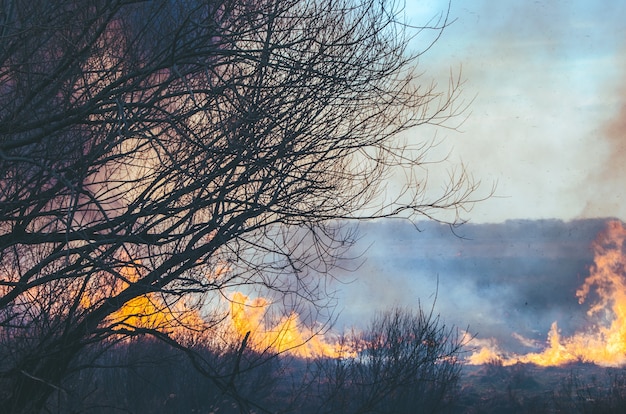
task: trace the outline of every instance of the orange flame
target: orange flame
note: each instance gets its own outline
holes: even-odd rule
[[[599,300],[589,308],[587,314],[597,322],[567,338],[560,337],[557,322],[553,323],[548,334],[547,348],[541,352],[522,355],[506,355],[500,351],[495,343],[477,343],[479,349],[466,360],[470,364],[482,364],[496,360],[505,365],[512,365],[516,363],[531,363],[542,366],[554,366],[577,362],[593,363],[598,365],[615,367],[626,365],[626,258],[625,251],[626,229],[620,221],[611,221],[593,244],[594,254],[594,263],[590,270],[590,274],[576,293],[580,304],[584,303],[593,288],[597,294]]]
[[[134,298],[125,303],[120,309],[110,315],[105,322],[115,330],[134,330],[139,328],[154,329],[165,333],[177,335],[185,333],[188,329],[201,330],[207,324],[196,310],[188,308],[183,301],[178,301],[172,305],[168,304],[165,300],[154,293],[149,293]],[[104,292],[100,289],[93,289],[81,297],[81,305],[87,309],[105,297],[119,292],[141,278],[141,260],[132,260],[124,252],[123,259],[128,263],[119,270],[119,278],[115,278],[107,288],[109,292]]]
[[[473,338],[469,341],[477,347],[477,351],[465,359],[465,362],[470,365],[481,365],[495,361],[502,362],[502,357],[503,353],[498,346],[497,342],[492,338],[485,339],[477,338]],[[468,333],[464,333],[464,336],[470,337]]]
[[[338,358],[356,355],[355,352],[348,349],[343,345],[329,342],[324,336],[302,325],[297,314],[293,313],[280,319],[274,327],[267,329],[264,323],[265,317],[269,302],[263,298],[258,298],[251,300],[244,294],[237,292],[231,297],[231,316],[233,325],[238,335],[244,337],[249,331],[250,335],[248,342],[253,349],[260,352],[268,350],[279,353],[286,353],[303,358],[327,357]]]

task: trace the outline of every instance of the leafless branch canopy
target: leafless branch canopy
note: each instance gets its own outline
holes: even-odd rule
[[[423,124],[444,125],[462,109],[455,103],[460,82],[454,78],[449,91],[423,85],[413,67],[418,54],[407,53],[408,31],[398,5],[380,0],[183,0],[179,1],[79,0],[61,2],[4,0],[0,5],[0,336],[22,340],[19,352],[1,348],[0,378],[18,381],[11,403],[16,407],[25,407],[30,385],[57,383],[76,353],[86,345],[132,329],[133,320],[111,316],[136,298],[148,298],[155,311],[164,306],[174,315],[185,297],[189,304],[218,300],[234,287],[258,286],[311,300],[324,300],[315,289],[319,280],[312,270],[324,274],[351,242],[354,235],[335,224],[349,220],[394,216],[430,216],[439,209],[459,210],[467,204],[475,185],[463,171],[432,199],[426,198],[422,180],[409,181],[397,200],[379,203],[390,170],[424,168],[422,140],[407,144],[396,139],[398,134]],[[445,16],[429,30],[442,31],[448,22]]]

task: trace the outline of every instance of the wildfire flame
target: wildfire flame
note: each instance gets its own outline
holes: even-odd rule
[[[587,313],[595,323],[569,337],[561,337],[557,323],[554,321],[548,334],[547,347],[542,352],[519,355],[506,355],[499,350],[495,342],[489,341],[477,342],[478,350],[467,359],[467,363],[477,365],[499,360],[504,365],[512,365],[518,363],[531,363],[542,366],[554,366],[577,362],[593,363],[598,365],[615,367],[626,365],[626,256],[625,251],[626,229],[620,221],[611,221],[593,243],[594,263],[590,269],[590,273],[576,293],[580,304],[584,303],[593,289],[596,293],[598,298],[597,302],[591,305]]]
[[[354,351],[347,349],[344,345],[330,342],[322,335],[302,325],[297,314],[293,313],[282,318],[271,328],[266,328],[264,322],[269,302],[263,298],[250,299],[242,293],[238,292],[231,297],[231,316],[233,325],[238,335],[243,337],[250,332],[248,343],[253,349],[259,352],[270,351],[280,353],[286,353],[303,358],[327,357],[338,358],[354,355]]]
[[[322,334],[304,326],[296,312],[284,317],[270,328],[266,328],[266,315],[270,302],[263,298],[250,299],[242,293],[237,292],[232,297],[230,303],[230,319],[235,336],[231,336],[233,332],[227,329],[226,338],[236,342],[248,335],[247,346],[258,352],[266,351],[289,354],[303,358],[329,357],[333,358],[355,356],[356,352],[345,345],[328,341]],[[157,330],[175,336],[186,335],[190,329],[200,332],[207,332],[208,325],[202,318],[197,310],[189,309],[181,300],[171,305],[156,293],[149,293],[132,299],[108,317],[106,322],[115,330],[131,330],[142,328]],[[142,278],[142,264],[141,260],[131,258],[123,253],[121,258],[125,264],[119,271],[119,276],[106,286],[108,290],[94,289],[80,297],[83,308],[90,308],[109,295],[115,294]],[[229,267],[220,262],[209,277],[213,280],[221,277],[229,271]],[[219,327],[213,326],[212,332]]]
[[[204,320],[196,310],[188,308],[181,299],[174,304],[169,304],[155,293],[149,293],[134,298],[125,303],[120,309],[110,315],[106,322],[115,330],[133,330],[139,328],[153,329],[170,334],[176,335],[185,333],[189,328],[201,331],[205,325]],[[107,294],[115,294],[141,278],[141,260],[131,260],[125,253],[122,258],[128,263],[119,270],[120,278],[118,278],[108,287],[110,291],[104,293],[98,290],[91,291],[81,297],[81,305],[87,309]]]

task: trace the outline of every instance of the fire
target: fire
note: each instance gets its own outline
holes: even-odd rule
[[[201,330],[206,326],[205,322],[196,310],[188,308],[182,300],[170,305],[156,293],[148,293],[134,298],[125,303],[121,308],[109,316],[106,323],[116,330],[134,330],[139,328],[152,329],[173,335],[184,334],[188,329]],[[127,287],[141,278],[141,260],[131,260],[129,256],[124,253],[121,258],[128,264],[119,269],[119,278],[115,278],[107,287],[108,291],[103,292],[104,288],[94,289],[85,294],[81,298],[81,304],[84,308],[88,308],[109,295],[115,294]]]
[[[355,353],[348,349],[344,345],[328,342],[324,336],[302,325],[297,314],[293,313],[280,319],[272,328],[266,328],[264,323],[267,310],[270,304],[265,298],[258,298],[251,300],[244,294],[237,292],[231,297],[231,316],[233,325],[238,335],[243,337],[250,332],[248,343],[254,350],[261,352],[268,350],[279,353],[286,353],[303,358],[327,357],[336,358],[351,356]]]
[[[149,294],[134,298],[128,302],[120,309],[110,316],[110,320],[118,326],[130,329],[142,328],[155,329],[159,331],[176,335],[184,332],[189,328],[196,330],[202,329],[205,324],[203,320],[195,310],[188,309],[185,305],[179,302],[174,306],[169,306],[162,300],[153,294]]]
[[[584,362],[613,367],[626,365],[626,256],[625,251],[626,229],[620,221],[611,221],[604,232],[600,234],[593,244],[594,254],[594,264],[590,269],[590,273],[576,293],[580,304],[584,303],[593,289],[598,296],[597,302],[591,305],[587,313],[595,323],[569,337],[561,337],[557,322],[553,323],[548,334],[547,348],[542,352],[519,355],[505,355],[492,343],[477,343],[479,349],[466,360],[470,364],[482,364],[496,360],[507,366],[517,363],[531,363],[542,366],[554,366],[577,362]]]
[[[495,339],[489,338],[490,339],[473,338],[470,342],[474,344],[479,349],[468,357],[466,359],[466,363],[473,365],[480,365],[495,361],[501,361],[503,353],[498,346]],[[465,332],[463,336],[471,337],[470,334]]]
[[[173,305],[169,305],[155,293],[149,293],[131,299],[109,317],[109,321],[120,327],[128,329],[143,328],[153,329],[172,334],[183,333],[187,328],[200,329],[204,326],[204,322],[198,312],[187,308],[183,302],[177,302]],[[140,261],[135,260],[121,269],[121,273],[126,280],[134,282],[140,279]]]
[[[320,333],[304,326],[295,312],[282,318],[271,328],[266,329],[266,316],[270,303],[264,297],[251,300],[243,293],[235,293],[230,300],[230,320],[236,336],[228,339],[238,341],[249,333],[248,346],[258,352],[269,351],[279,353],[287,353],[301,358],[314,357],[337,357],[355,356],[356,352],[351,350],[345,345],[330,342]],[[155,293],[149,293],[132,299],[108,317],[106,323],[116,330],[154,329],[175,336],[187,334],[189,330],[208,333],[208,324],[203,320],[198,311],[188,308],[181,300],[172,305],[167,303],[164,298]],[[81,304],[85,309],[94,306],[109,295],[115,294],[142,278],[142,260],[131,259],[129,255],[123,253],[120,259],[125,265],[120,268],[115,278],[97,289],[93,289],[81,296]],[[229,266],[219,262],[208,277],[211,281],[222,277],[230,271]]]

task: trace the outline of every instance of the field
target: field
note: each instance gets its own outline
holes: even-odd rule
[[[461,413],[626,413],[626,370],[600,367],[595,365],[579,363],[560,367],[540,367],[529,364],[519,364],[507,367],[494,363],[478,366],[467,366],[463,368],[458,401],[453,411]]]

